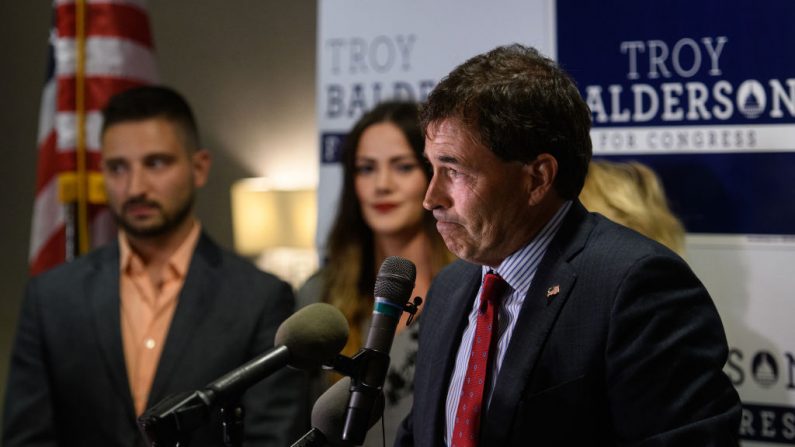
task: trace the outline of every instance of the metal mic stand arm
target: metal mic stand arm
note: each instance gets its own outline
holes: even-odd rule
[[[245,413],[244,408],[241,404],[236,403],[223,406],[220,411],[223,430],[223,441],[225,446],[230,447],[240,447],[243,445],[244,431],[244,423]]]
[[[210,398],[205,391],[194,391],[175,394],[163,400],[148,410],[138,418],[138,425],[151,447],[183,447],[189,444],[191,432],[209,422]]]
[[[365,439],[360,439],[361,427],[368,427],[376,401],[381,394],[381,387],[373,384],[383,384],[389,364],[389,355],[380,351],[364,348],[351,358],[339,354],[333,362],[332,366],[334,370],[351,377],[350,394],[342,432],[342,440],[350,442],[354,445],[361,445]]]
[[[210,411],[216,407],[214,401],[214,393],[211,388],[197,391],[180,393],[165,398],[138,418],[138,425],[151,447],[184,447],[189,445],[191,433],[200,427],[208,424],[210,419]],[[223,441],[226,446],[231,447],[242,446],[244,431],[244,408],[238,402],[236,398],[221,406],[221,422],[223,430]]]

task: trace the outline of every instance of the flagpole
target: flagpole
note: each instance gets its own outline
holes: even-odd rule
[[[86,0],[75,0],[76,14],[76,61],[75,74],[77,133],[76,147],[77,175],[77,229],[78,251],[80,255],[87,253],[90,248],[87,195],[86,138],[85,81],[86,49],[85,23],[86,11]]]

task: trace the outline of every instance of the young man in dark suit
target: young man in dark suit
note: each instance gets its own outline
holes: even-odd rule
[[[403,422],[396,446],[725,446],[736,445],[741,402],[722,368],[727,358],[727,344],[720,318],[708,293],[683,260],[665,247],[596,214],[589,214],[577,200],[591,156],[590,113],[571,79],[555,64],[532,49],[514,44],[474,57],[451,72],[430,94],[422,116],[426,132],[426,154],[434,173],[423,203],[437,218],[437,227],[451,251],[463,259],[441,272],[431,286],[423,313],[415,378],[413,409]]]
[[[295,308],[291,286],[218,246],[203,231],[193,212],[194,193],[206,183],[211,161],[208,151],[200,148],[195,120],[187,102],[176,92],[166,87],[141,87],[115,95],[105,108],[101,141],[103,174],[110,208],[120,229],[118,241],[32,279],[28,285],[12,357],[6,398],[3,443],[6,447],[27,445],[124,446],[144,445],[135,420],[149,407],[177,392],[196,390],[272,347],[276,329]],[[302,375],[284,369],[250,388],[240,400],[245,409],[245,441],[259,445],[286,446],[303,431],[305,383]],[[214,414],[210,423],[191,434],[191,446],[223,445],[218,419]]]

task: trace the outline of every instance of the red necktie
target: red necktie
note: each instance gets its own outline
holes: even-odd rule
[[[489,358],[493,357],[497,339],[497,317],[499,306],[499,300],[506,285],[505,281],[496,273],[490,272],[485,275],[479,303],[475,334],[472,344],[470,356],[460,398],[457,409],[451,447],[473,447],[477,445],[481,415],[483,406],[484,391],[489,369]]]

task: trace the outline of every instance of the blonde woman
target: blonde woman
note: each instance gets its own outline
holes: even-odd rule
[[[584,187],[579,197],[584,206],[590,211],[600,213],[612,220],[635,230],[644,235],[661,243],[682,256],[684,253],[684,228],[680,221],[670,210],[662,185],[656,174],[648,167],[638,162],[612,162],[601,160],[594,160],[590,164]]]

